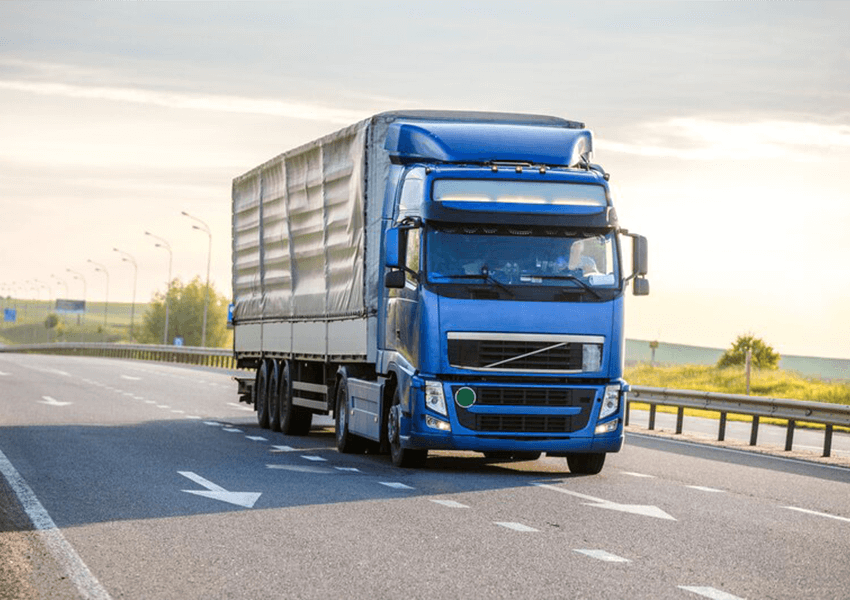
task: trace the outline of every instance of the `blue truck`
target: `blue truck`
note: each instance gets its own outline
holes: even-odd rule
[[[398,467],[422,466],[430,450],[474,451],[496,459],[534,459],[542,455],[565,457],[571,473],[596,474],[602,469],[607,453],[622,449],[626,383],[624,379],[624,297],[629,286],[635,295],[648,295],[646,238],[620,228],[604,169],[591,162],[592,134],[582,123],[541,115],[448,111],[403,111],[382,113],[280,155],[232,181],[234,351],[238,366],[252,375],[238,378],[240,400],[254,405],[260,426],[291,435],[308,435],[314,414],[333,415],[339,452],[386,452]]]

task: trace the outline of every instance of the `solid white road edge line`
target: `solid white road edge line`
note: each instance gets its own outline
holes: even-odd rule
[[[786,506],[784,508],[816,516],[824,517],[847,522],[850,522],[850,518],[843,517],[829,514],[801,508],[796,507]]]
[[[37,534],[50,552],[64,570],[84,599],[111,600],[110,595],[91,572],[67,540],[66,540],[32,490],[4,454],[0,450],[0,470],[8,482],[34,526]]]

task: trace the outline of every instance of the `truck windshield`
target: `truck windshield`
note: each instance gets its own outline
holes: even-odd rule
[[[465,280],[479,280],[501,286],[547,286],[584,288],[585,289],[619,287],[619,270],[616,262],[615,237],[613,233],[602,235],[586,235],[580,232],[558,228],[460,225],[440,225],[427,229],[425,269],[430,283],[450,283]]]

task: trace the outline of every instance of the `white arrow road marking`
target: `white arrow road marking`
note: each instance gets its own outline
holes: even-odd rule
[[[533,483],[535,486],[548,489],[583,499],[588,500],[588,505],[606,509],[675,521],[676,519],[656,506],[646,505],[637,505],[621,504],[575,492],[551,485],[538,483]]]
[[[679,586],[679,588],[713,600],[743,600],[741,598],[714,588],[710,587]]]
[[[140,381],[142,377],[138,377],[126,375],[121,375],[120,377],[123,379],[127,380],[136,381]]]
[[[843,517],[829,514],[806,509],[788,506],[787,505],[786,509],[792,510],[816,516],[824,517],[833,519],[841,521],[850,522],[850,518]]]
[[[230,492],[219,486],[192,472],[177,471],[179,474],[206,488],[206,491],[194,490],[180,490],[184,492],[209,498],[226,502],[246,508],[252,508],[256,501],[261,495],[261,493],[244,492]]]
[[[595,559],[607,562],[630,562],[630,560],[601,550],[576,549],[573,551],[585,555]]]
[[[38,402],[52,406],[64,406],[72,404],[71,402],[60,402],[49,396],[43,396],[43,401]]]

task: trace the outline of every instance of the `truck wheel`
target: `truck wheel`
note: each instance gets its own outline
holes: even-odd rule
[[[603,467],[606,457],[606,453],[585,453],[581,454],[569,454],[566,459],[571,473],[575,474],[592,475],[600,473]]]
[[[268,400],[268,412],[269,428],[273,431],[277,432],[281,431],[280,422],[281,400],[280,394],[281,390],[280,384],[281,380],[280,365],[279,361],[271,361],[271,376],[269,382],[268,392],[267,396]]]
[[[390,451],[392,462],[395,466],[405,468],[412,468],[421,467],[424,463],[427,457],[427,450],[422,450],[406,449],[402,447],[400,437],[401,403],[401,398],[400,391],[396,389],[393,396],[393,399],[388,418],[388,436],[390,447]]]
[[[259,426],[265,429],[269,428],[268,393],[268,361],[264,360],[258,369],[258,373],[255,382],[255,406],[257,413],[257,418]]]
[[[357,454],[365,452],[365,446],[362,440],[349,432],[350,405],[349,405],[346,380],[342,377],[337,387],[337,391],[335,407],[335,423],[336,443],[338,451],[342,453],[347,453]]]
[[[302,407],[293,406],[292,397],[291,370],[288,361],[281,371],[281,380],[279,402],[280,408],[279,413],[280,431],[287,435],[302,436],[308,435],[312,424],[312,413]]]

